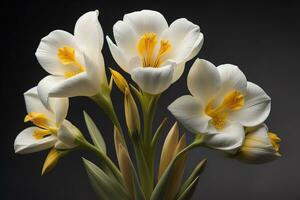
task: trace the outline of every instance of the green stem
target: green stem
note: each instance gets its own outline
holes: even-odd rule
[[[123,184],[123,180],[122,175],[118,168],[116,166],[111,160],[108,156],[107,156],[101,151],[98,148],[86,141],[81,141],[80,143],[82,147],[92,151],[96,153],[99,157],[107,166],[109,168],[120,183]]]
[[[117,116],[115,112],[115,110],[110,97],[109,93],[105,92],[103,94],[98,93],[97,95],[91,97],[91,98],[106,114],[110,119],[114,125],[118,130],[118,134],[120,134],[122,141],[122,145],[123,143],[124,147],[127,147],[124,137],[123,131]],[[104,95],[105,94],[107,95]]]

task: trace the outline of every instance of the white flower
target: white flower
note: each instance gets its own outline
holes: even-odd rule
[[[182,75],[184,68],[186,62],[194,57],[201,49],[203,42],[203,35],[198,26],[183,18],[175,20],[169,27],[163,15],[158,12],[150,10],[143,10],[134,12],[124,15],[123,20],[116,23],[113,28],[114,38],[117,44],[114,44],[108,36],[107,39],[112,55],[115,60],[122,69],[130,74],[133,80],[145,91],[152,94],[159,94],[165,90]]]
[[[187,82],[189,90],[193,96],[188,95],[180,97],[171,104],[168,108],[172,113],[186,128],[195,133],[202,133],[208,146],[214,148],[233,152],[242,145],[245,135],[243,126],[255,126],[263,122],[269,116],[271,99],[261,88],[255,84],[247,81],[245,75],[240,71],[238,67],[230,64],[226,64],[216,67],[211,63],[205,60],[197,59],[190,70]]]
[[[103,58],[101,52],[103,44],[103,32],[98,20],[98,10],[94,11],[88,12],[81,16],[76,23],[74,31],[74,35],[62,30],[55,30],[41,40],[36,52],[36,56],[40,64],[50,75],[41,80],[38,86],[38,92],[41,99],[46,106],[47,104],[48,97],[62,97],[85,96],[92,96],[98,93],[101,87],[101,84],[107,84]]]
[[[35,126],[30,127],[23,130],[16,138],[14,144],[14,148],[16,153],[24,154],[29,153],[35,152],[43,150],[50,148],[54,146],[60,149],[67,149],[72,148],[76,146],[74,136],[75,132],[74,130],[75,126],[65,119],[68,109],[68,98],[49,98],[49,106],[51,110],[47,109],[42,103],[39,98],[37,92],[37,87],[35,87],[24,93],[26,108],[28,113],[23,121],[27,122],[31,121]]]
[[[240,150],[237,155],[237,158],[242,161],[249,163],[253,163],[255,164],[268,162],[273,160],[281,156],[279,152],[279,142],[282,140],[274,133],[268,132],[268,127],[264,124],[255,127],[247,128],[246,129],[246,137],[244,142]]]

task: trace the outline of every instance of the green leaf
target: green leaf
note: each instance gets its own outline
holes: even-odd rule
[[[198,182],[199,178],[199,176],[195,178],[181,194],[178,198],[175,199],[178,200],[188,200],[192,198],[190,197],[192,197]]]
[[[178,154],[172,161],[167,168],[159,180],[151,196],[150,200],[159,200],[164,199],[165,193],[167,189],[171,178],[174,170],[174,166],[176,166],[177,162],[185,155],[183,152],[182,154]]]
[[[86,125],[88,129],[90,135],[94,144],[103,152],[106,154],[106,145],[101,133],[94,122],[88,114],[84,111],[84,117]]]
[[[194,169],[191,174],[184,183],[181,187],[177,195],[178,196],[182,194],[191,184],[204,170],[206,165],[207,159],[204,159],[200,161]]]
[[[125,191],[124,187],[113,178],[110,177],[98,167],[96,165],[89,161],[84,158],[82,158],[85,167],[92,186],[94,190],[98,196],[101,200],[120,200],[118,199],[130,200],[128,193]]]
[[[152,140],[152,147],[155,147],[158,141],[159,137],[161,134],[166,123],[167,119],[168,118],[164,118],[163,120],[157,129]]]

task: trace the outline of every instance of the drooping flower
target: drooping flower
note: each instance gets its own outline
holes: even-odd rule
[[[244,162],[256,164],[268,162],[274,160],[279,157],[281,156],[279,152],[279,147],[280,147],[279,143],[281,140],[276,134],[268,131],[268,127],[264,124],[262,124],[255,127],[246,128],[246,135],[245,140],[238,153],[236,158]]]
[[[49,98],[49,105],[50,109],[46,108],[42,103],[39,98],[37,92],[37,87],[35,87],[24,93],[26,108],[28,113],[25,117],[24,122],[32,122],[35,126],[30,127],[25,129],[17,136],[15,140],[14,147],[16,153],[24,154],[31,153],[44,150],[53,147],[60,149],[68,149],[72,148],[76,146],[75,138],[75,134],[77,134],[77,128],[65,119],[68,109],[68,98]]]
[[[98,10],[88,12],[83,15],[77,20],[74,31],[74,35],[62,30],[55,30],[41,40],[36,52],[36,56],[40,64],[47,72],[51,74],[42,79],[38,85],[38,92],[41,99],[46,106],[47,104],[48,97],[62,97],[85,96],[92,96],[96,94],[100,91],[102,84],[107,85],[106,76],[104,66],[104,62],[101,51],[103,44],[103,34],[102,29],[98,20]]]
[[[269,96],[261,88],[255,84],[247,81],[245,76],[238,67],[230,64],[226,64],[216,67],[211,63],[205,60],[197,59],[190,70],[187,82],[188,88],[192,95],[186,95],[179,98],[172,103],[168,108],[171,112],[186,128],[195,133],[202,133],[205,137],[206,144],[213,148],[229,151],[236,151],[242,145],[245,135],[243,126],[249,127],[259,125],[268,117],[270,110],[270,105],[271,101]]]
[[[165,90],[182,75],[184,68],[186,62],[194,57],[201,49],[203,42],[203,35],[198,26],[183,18],[175,20],[169,27],[163,15],[158,12],[150,10],[143,10],[130,13],[125,15],[122,21],[118,21],[113,27],[114,37],[116,44],[114,44],[108,36],[107,39],[112,55],[115,60],[122,69],[130,74],[133,80],[146,92],[152,94],[157,94],[161,93]]]

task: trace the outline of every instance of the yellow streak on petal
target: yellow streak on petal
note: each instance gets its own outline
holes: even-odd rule
[[[80,73],[85,71],[86,70],[85,66],[82,65],[77,61],[75,53],[75,49],[71,47],[67,46],[65,46],[58,49],[57,54],[59,61],[64,65],[72,65],[78,68],[77,69],[76,71],[68,71],[64,73],[65,78],[69,78],[74,76]]]
[[[33,137],[38,140],[40,140],[51,135],[53,133],[49,130],[45,129],[38,129],[33,132]]]
[[[148,66],[152,66],[152,58],[155,46],[156,46],[157,41],[157,37],[155,33],[151,32],[150,33],[146,33],[142,35],[138,43],[138,47],[137,45],[138,51],[143,58],[143,65],[144,67]]]
[[[245,100],[244,96],[241,92],[237,91],[232,91],[228,93],[227,93],[224,98],[222,103],[218,106],[214,107],[213,105],[214,103],[214,99],[208,102],[207,106],[205,108],[205,113],[212,118],[212,122],[216,129],[220,129],[224,128],[225,125],[228,117],[227,117],[229,112],[234,111],[241,109],[244,105],[245,104]]]

